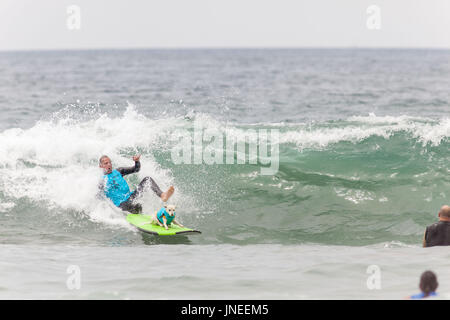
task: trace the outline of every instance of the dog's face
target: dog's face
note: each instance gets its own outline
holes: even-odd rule
[[[164,206],[166,210],[170,216],[174,216],[175,212],[175,210],[176,206],[174,205],[167,205],[165,206]]]

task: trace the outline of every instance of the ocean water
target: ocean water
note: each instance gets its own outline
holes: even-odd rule
[[[425,227],[436,221],[439,207],[449,203],[450,121],[450,50],[307,49],[249,49],[185,50],[123,50],[0,52],[0,294],[1,299],[234,299],[400,299],[417,292],[420,274],[429,268],[438,274],[440,298],[450,298],[449,252],[446,247],[422,249],[421,244]],[[153,177],[163,190],[172,185],[177,189],[170,202],[177,205],[177,215],[185,225],[201,230],[203,234],[165,238],[142,234],[126,222],[124,213],[108,202],[95,198],[99,178],[98,157],[109,154],[114,166],[131,166],[133,154],[141,154],[141,172],[126,177],[133,189],[145,175]],[[278,166],[274,175],[261,175],[261,164],[202,164],[175,163],[173,153],[182,132],[191,134],[195,125],[245,144],[249,130],[278,131]],[[161,206],[160,200],[150,192],[141,199],[145,212],[150,214]],[[78,270],[79,288],[70,285],[74,270]],[[369,283],[375,274],[379,285],[374,288]]]

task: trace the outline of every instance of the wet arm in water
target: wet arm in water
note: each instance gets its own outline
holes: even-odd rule
[[[138,161],[136,161],[134,167],[123,167],[117,168],[117,171],[123,176],[133,173],[139,172],[140,168],[140,162]]]
[[[427,234],[426,230],[425,230],[423,238],[423,244],[422,242],[423,247],[427,247],[426,240],[426,232]]]

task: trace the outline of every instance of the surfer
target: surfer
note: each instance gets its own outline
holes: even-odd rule
[[[141,196],[149,187],[165,202],[171,197],[174,192],[174,187],[170,186],[166,192],[162,192],[161,190],[154,180],[150,177],[145,177],[139,184],[134,192],[131,192],[129,187],[123,176],[138,172],[140,169],[140,155],[133,156],[133,160],[135,163],[134,167],[121,167],[113,170],[111,161],[109,157],[104,155],[99,158],[99,167],[102,168],[104,173],[103,180],[99,185],[100,192],[110,199],[116,206],[121,208],[122,210],[137,214],[142,212],[142,205],[134,201]]]
[[[450,245],[450,206],[444,204],[441,208],[438,214],[439,221],[427,227],[424,234],[423,241],[423,247],[441,246],[445,246]]]

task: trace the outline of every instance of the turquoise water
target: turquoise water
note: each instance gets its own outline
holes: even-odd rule
[[[0,53],[0,107],[3,115],[0,121],[0,240],[2,247],[3,274],[10,274],[18,261],[22,261],[21,281],[8,279],[1,292],[3,298],[158,298],[144,288],[154,283],[163,284],[167,279],[152,269],[154,264],[169,264],[180,277],[159,297],[204,298],[210,293],[212,298],[278,298],[283,299],[320,298],[400,298],[415,292],[420,274],[427,267],[445,271],[447,256],[441,249],[420,249],[424,228],[437,220],[437,212],[443,204],[448,204],[450,145],[449,93],[450,77],[450,50],[287,50],[195,50],[65,51]],[[122,212],[108,203],[95,198],[97,183],[101,175],[96,163],[102,154],[109,154],[115,167],[132,165],[131,156],[141,154],[142,171],[126,178],[134,188],[144,176],[152,176],[163,189],[173,184],[176,190],[171,202],[177,205],[177,214],[185,225],[201,230],[201,235],[172,238],[157,238],[141,234],[126,223]],[[191,133],[195,123],[222,136],[229,134],[244,144],[248,130],[278,130],[279,165],[274,175],[260,175],[261,164],[175,164],[172,155],[181,131]],[[367,266],[377,264],[392,283],[379,291],[366,289]],[[71,291],[65,287],[66,267],[72,264],[79,265],[86,283],[80,290]],[[158,198],[149,192],[141,201],[146,212],[150,213],[162,206]],[[102,280],[95,280],[97,260],[114,265]],[[122,276],[129,262],[133,265],[140,264],[135,275]],[[404,264],[398,257],[410,261],[405,276],[395,279]],[[273,291],[273,286],[290,280],[294,281],[285,290]],[[270,277],[282,266],[286,266],[286,275]]]

